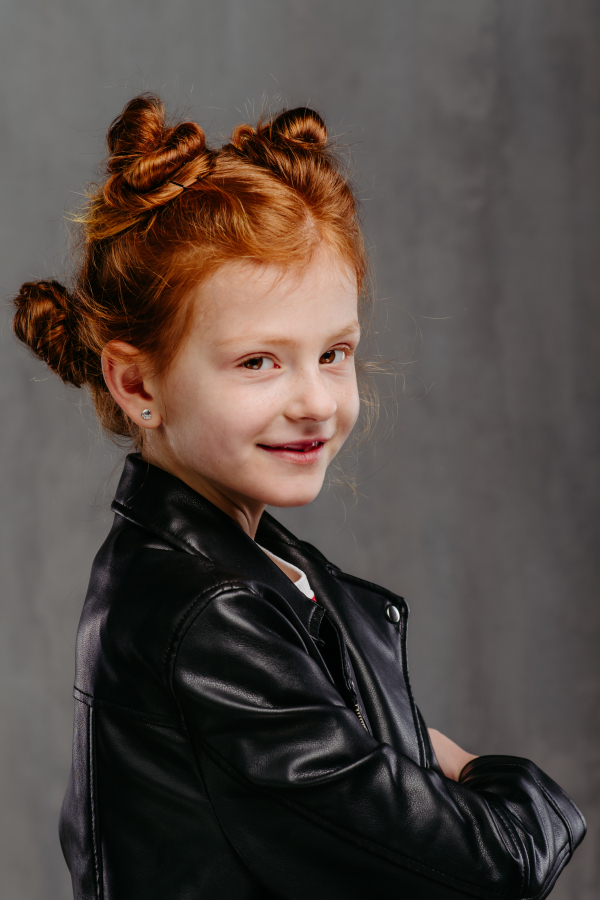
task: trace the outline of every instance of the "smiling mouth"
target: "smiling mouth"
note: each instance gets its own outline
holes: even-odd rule
[[[307,462],[316,460],[320,457],[322,448],[323,448],[327,440],[303,440],[305,441],[291,442],[279,445],[275,445],[257,444],[260,448],[274,455],[290,460]]]
[[[260,445],[267,449],[280,450],[285,450],[305,453],[324,445],[324,441],[315,440],[310,442],[304,442],[292,443],[281,445],[272,446],[266,445]]]

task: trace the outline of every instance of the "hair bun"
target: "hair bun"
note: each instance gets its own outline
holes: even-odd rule
[[[157,95],[147,93],[134,98],[125,107],[123,111],[111,124],[107,138],[110,155],[107,166],[109,178],[104,191],[107,200],[119,205],[119,184],[141,194],[155,190],[168,181],[171,176],[204,151],[206,143],[204,131],[195,122],[183,122],[170,128],[166,126],[164,105]]]
[[[58,282],[53,280],[32,282],[23,284],[14,302],[16,309],[13,324],[14,333],[22,341],[57,374],[66,382],[79,387],[86,381],[84,355],[73,339],[73,304],[68,291]]]
[[[308,145],[315,149],[325,149],[328,138],[325,122],[318,113],[311,109],[303,107],[299,107],[291,110],[286,110],[274,118],[270,124],[269,129],[272,139],[276,137],[302,145]]]

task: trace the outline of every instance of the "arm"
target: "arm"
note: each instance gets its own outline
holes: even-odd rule
[[[359,898],[376,891],[378,898],[418,897],[422,900],[456,900],[460,897],[544,899],[584,832],[581,816],[557,786],[529,761],[507,757],[481,757],[470,762],[461,775],[462,783],[455,783],[376,742],[347,707],[294,626],[284,602],[233,587],[216,595],[194,620],[181,641],[173,667],[173,686],[192,740],[204,782],[222,828],[240,856],[268,890],[283,898]]]

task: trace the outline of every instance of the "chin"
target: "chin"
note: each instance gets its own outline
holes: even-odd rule
[[[321,479],[318,484],[297,486],[292,489],[268,492],[268,496],[264,498],[264,502],[270,506],[280,508],[287,508],[300,507],[308,504],[314,500],[320,492],[323,484],[323,479]]]

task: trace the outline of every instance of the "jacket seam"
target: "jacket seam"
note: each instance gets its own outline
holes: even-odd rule
[[[555,786],[560,794],[564,799],[565,801],[577,816],[583,827],[585,833],[587,829],[587,824],[584,817],[580,811],[565,791],[559,785],[555,783]],[[569,827],[570,830],[570,824]]]
[[[148,713],[134,708],[124,706],[115,702],[96,697],[74,686],[73,693],[75,699],[93,709],[106,709],[109,711],[113,710],[129,716],[130,718],[140,720],[144,724],[153,725],[157,727],[164,727],[173,729],[177,729],[177,723],[167,716],[163,716],[159,714]]]
[[[523,868],[520,891],[520,895],[524,893],[526,883],[530,884],[530,868],[527,854],[523,842],[520,838],[514,825],[499,807],[494,808],[495,813],[504,825],[507,832],[512,839],[514,845],[520,851],[523,861]],[[507,849],[509,849],[500,829],[499,833]],[[487,806],[491,813],[491,805],[486,798],[484,798]]]
[[[96,795],[95,758],[94,750],[95,746],[94,711],[90,706],[88,716],[88,774],[90,790],[90,813],[92,833],[92,841],[94,858],[96,897],[100,900],[103,894],[99,854],[97,820]]]
[[[407,649],[406,645],[407,637],[406,633],[407,627],[407,608],[405,607],[402,612],[402,617],[401,617],[403,633],[401,636],[401,651],[403,675],[406,687],[418,741],[421,760],[421,765],[426,766],[426,758],[425,745],[418,713],[411,686],[408,668]]]
[[[542,784],[533,776],[532,776],[537,785],[544,796],[564,825],[567,835],[569,850],[572,855],[574,848],[574,840],[570,824],[560,810],[552,797]]]
[[[231,582],[222,582],[218,585],[207,588],[191,602],[177,620],[162,663],[165,680],[179,710],[181,722],[187,731],[184,715],[172,682],[173,670],[180,646],[190,628],[209,603],[217,597],[234,591],[238,589],[243,589],[253,594],[257,593],[250,584]],[[204,600],[204,605],[192,616],[195,605],[200,605]],[[191,617],[186,627],[182,628],[186,618]],[[170,662],[172,664],[169,672]]]
[[[570,848],[566,844],[558,853],[554,864],[540,888],[538,892],[534,894],[529,893],[525,895],[524,900],[543,900],[548,896],[564,866],[564,857]],[[571,857],[567,856],[567,861]]]
[[[545,796],[547,801],[553,808],[563,823],[567,832],[569,844],[570,853],[574,853],[574,838],[570,824],[559,808],[554,799],[543,785],[534,776],[533,777],[540,790]]]

